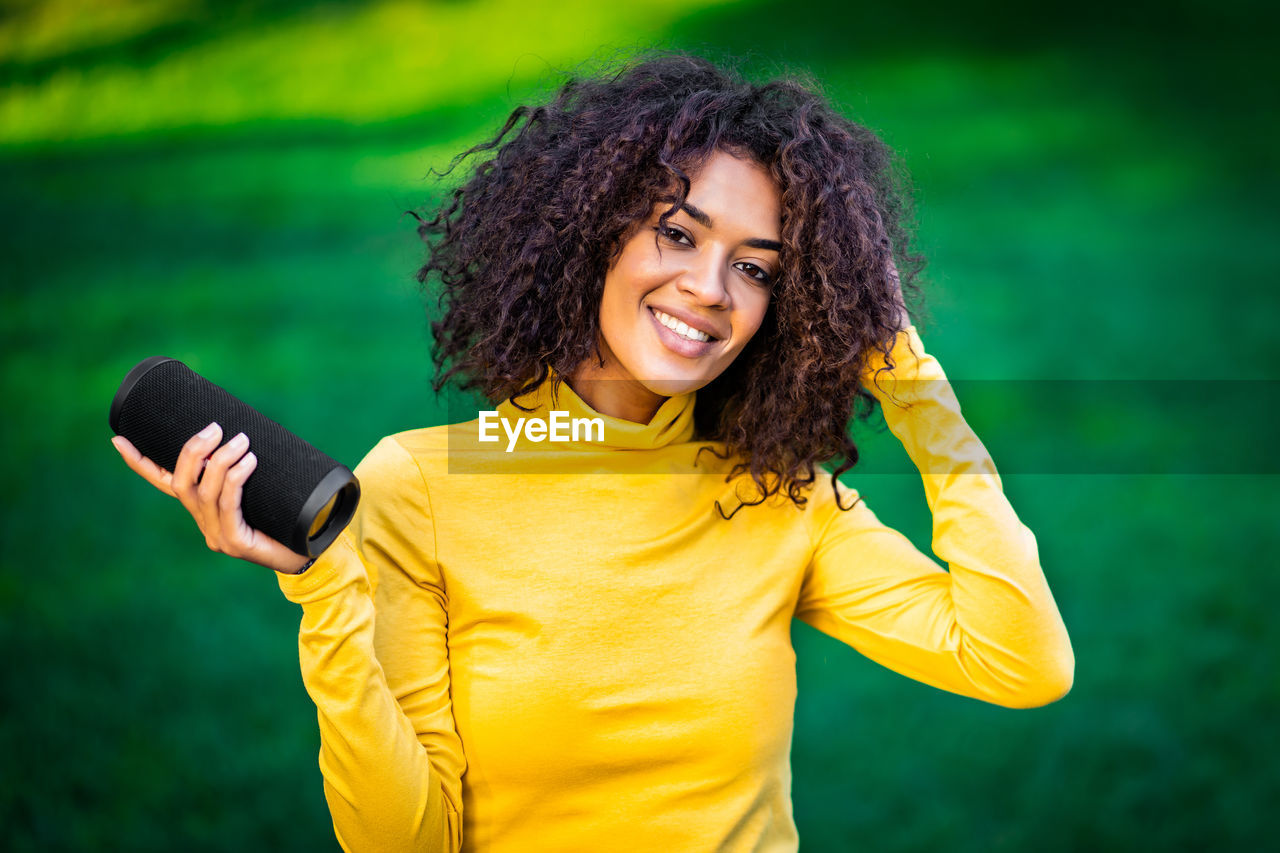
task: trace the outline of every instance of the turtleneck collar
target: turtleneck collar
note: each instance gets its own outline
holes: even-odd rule
[[[648,423],[644,424],[613,417],[597,412],[564,381],[556,382],[554,373],[546,381],[526,395],[502,403],[496,408],[500,416],[513,421],[521,417],[547,419],[552,411],[566,412],[569,418],[602,419],[604,441],[582,440],[559,445],[561,448],[647,450],[691,441],[694,433],[693,415],[695,396],[693,392],[667,398]]]

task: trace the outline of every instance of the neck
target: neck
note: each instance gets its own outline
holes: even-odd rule
[[[593,370],[594,362],[589,361],[570,376],[567,381],[575,393],[596,412],[612,417],[641,424],[649,424],[660,407],[668,398],[657,394],[633,379],[610,378],[601,370]]]
[[[631,384],[615,375],[604,381],[592,381],[578,370],[569,375],[552,371],[551,379],[561,383],[557,392],[552,381],[544,382],[526,396],[505,401],[497,407],[501,416],[515,423],[533,413],[544,420],[558,411],[568,413],[571,418],[598,419],[603,421],[604,431],[603,439],[597,434],[579,441],[574,437],[574,450],[655,450],[693,440],[695,394],[682,392],[670,397],[662,396],[651,389],[644,395],[622,391]]]

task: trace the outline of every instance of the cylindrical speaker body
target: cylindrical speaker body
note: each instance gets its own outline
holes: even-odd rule
[[[298,553],[317,557],[350,521],[359,499],[359,483],[350,470],[175,359],[158,356],[143,360],[127,374],[111,405],[109,421],[114,432],[127,438],[145,457],[172,472],[183,445],[213,421],[222,426],[224,443],[243,431],[257,459],[257,466],[243,487],[242,510],[246,523]]]

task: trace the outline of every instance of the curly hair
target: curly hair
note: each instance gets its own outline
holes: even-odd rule
[[[802,507],[820,464],[832,463],[836,477],[856,464],[859,452],[849,433],[850,419],[871,414],[874,398],[860,386],[860,374],[876,351],[887,359],[900,320],[891,271],[896,263],[904,290],[914,296],[922,259],[909,251],[910,190],[889,149],[869,130],[837,114],[811,82],[790,77],[756,85],[706,60],[686,55],[660,55],[633,62],[606,76],[569,79],[546,105],[517,107],[494,137],[458,155],[445,174],[469,156],[491,152],[430,218],[420,218],[418,232],[430,248],[416,278],[424,285],[438,276],[441,318],[432,323],[437,392],[451,377],[495,402],[527,393],[552,376],[565,377],[598,352],[599,314],[605,275],[637,223],[650,215],[656,199],[677,196],[661,217],[663,222],[681,207],[691,186],[689,176],[717,150],[755,161],[775,179],[782,197],[780,268],[763,324],[726,372],[698,391],[694,424],[697,438],[723,445],[717,456],[735,460],[728,478],[748,473],[760,492],[758,503],[780,492]]]

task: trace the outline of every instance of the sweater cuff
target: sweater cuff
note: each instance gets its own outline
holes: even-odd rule
[[[892,367],[879,351],[873,352],[861,375],[862,384],[883,406],[894,405],[901,408],[920,398],[933,396],[937,385],[946,383],[946,376],[937,360],[927,354],[916,328],[912,325],[899,332],[890,351]]]
[[[899,333],[890,354],[893,361],[893,368],[876,374],[879,369],[887,366],[884,357],[877,353],[863,373],[863,384],[879,401],[886,422],[922,475],[926,476],[926,491],[930,489],[930,475],[982,474],[996,476],[995,467],[988,452],[963,417],[958,400],[939,362],[926,352],[913,325]]]
[[[310,568],[299,574],[276,573],[279,587],[287,599],[295,603],[304,604],[332,596],[358,578],[366,574],[358,555],[344,534],[335,541],[318,557]]]

